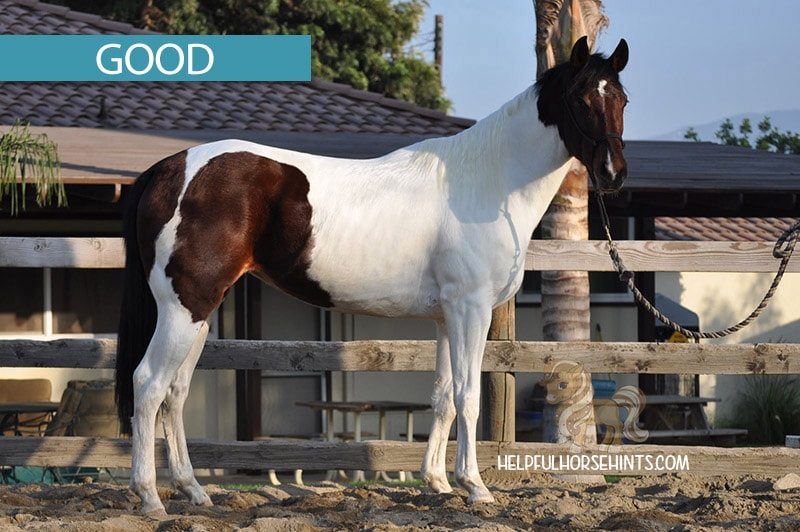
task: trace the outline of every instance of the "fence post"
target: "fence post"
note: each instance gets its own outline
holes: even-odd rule
[[[515,374],[510,372],[492,372],[484,375],[483,382],[483,432],[484,438],[492,441],[515,441]],[[492,320],[488,336],[488,340],[515,340],[515,297],[506,302],[494,309],[492,315]]]

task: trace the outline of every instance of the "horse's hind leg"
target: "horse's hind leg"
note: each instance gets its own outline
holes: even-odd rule
[[[181,365],[168,389],[166,397],[161,407],[162,419],[166,439],[169,467],[172,475],[173,485],[187,496],[192,504],[199,505],[211,505],[210,499],[195,478],[187,447],[183,419],[183,410],[190,386],[192,374],[202,351],[208,332],[208,324],[203,322],[199,333],[196,338],[189,354]]]
[[[155,331],[142,361],[134,373],[133,381],[134,391],[134,415],[132,419],[132,465],[130,483],[131,489],[142,498],[142,513],[164,511],[164,507],[158,496],[156,488],[156,471],[154,455],[155,439],[155,420],[159,408],[166,398],[170,388],[175,382],[179,370],[184,364],[193,366],[194,362],[186,360],[192,358],[196,360],[207,330],[207,323],[193,321],[190,313],[175,298],[167,303],[160,303],[158,307],[158,319]],[[170,457],[171,465],[189,461],[184,450],[178,444],[175,450],[180,457]],[[177,442],[181,441],[172,437]]]
[[[423,479],[427,485],[437,493],[449,493],[452,489],[447,479],[445,464],[447,444],[451,426],[456,416],[456,412],[453,395],[453,386],[449,343],[445,323],[437,323],[437,343],[436,376],[432,398],[433,422],[421,470]]]

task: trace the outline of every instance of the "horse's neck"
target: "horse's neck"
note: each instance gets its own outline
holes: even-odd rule
[[[556,193],[566,173],[570,158],[555,126],[546,126],[538,119],[537,96],[533,88],[529,88],[495,112],[457,136],[444,139],[443,159],[446,167],[446,180],[452,180],[452,193],[466,197],[473,206],[476,198],[484,198],[490,208],[500,207],[513,216],[515,209],[532,232]]]

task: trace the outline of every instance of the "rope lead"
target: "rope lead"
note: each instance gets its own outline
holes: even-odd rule
[[[634,282],[634,274],[625,267],[610,232],[610,220],[603,200],[602,193],[596,193],[597,200],[609,247],[609,254],[621,281],[625,284],[632,293],[637,303],[664,324],[687,337],[695,339],[713,339],[722,338],[737,332],[747,326],[759,316],[767,306],[777,289],[782,279],[800,233],[800,222],[795,223],[792,227],[784,231],[775,244],[773,251],[773,256],[781,261],[774,279],[769,289],[757,307],[752,311],[748,317],[733,326],[716,331],[706,332],[691,331],[674,322],[664,315],[643,295]]]

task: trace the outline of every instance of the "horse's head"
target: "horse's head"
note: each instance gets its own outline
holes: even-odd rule
[[[597,193],[617,192],[627,176],[627,164],[623,154],[623,113],[627,98],[619,79],[619,74],[628,62],[628,46],[623,38],[613,53],[607,58],[599,54],[590,55],[586,37],[582,37],[573,47],[570,60],[546,72],[537,83],[539,94],[538,105],[540,120],[547,125],[556,125],[569,154],[580,160],[587,167]]]

